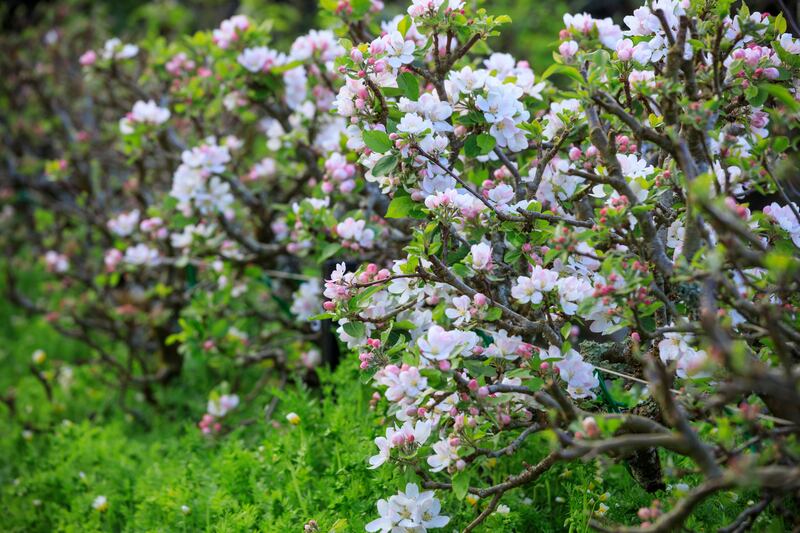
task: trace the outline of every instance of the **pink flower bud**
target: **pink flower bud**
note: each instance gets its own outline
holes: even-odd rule
[[[634,332],[631,333],[631,337],[632,341],[636,343],[640,343],[641,342],[641,338],[639,333],[634,331]]]
[[[500,415],[499,419],[500,423],[504,426],[509,425],[511,421],[511,417],[507,414],[506,415],[505,413]]]
[[[559,47],[559,54],[566,59],[572,58],[576,54],[578,50],[578,46],[577,42],[570,40],[562,43]]]
[[[93,50],[89,50],[80,56],[79,61],[80,65],[85,67],[93,65],[97,59],[97,54]]]
[[[598,149],[593,145],[591,145],[586,151],[586,156],[592,158],[596,157],[598,154]]]
[[[451,367],[451,365],[450,361],[446,360],[443,360],[439,361],[439,366],[440,370],[444,371],[448,371]]]
[[[476,306],[481,307],[487,304],[487,298],[484,294],[480,293],[476,293],[473,298],[473,301]]]
[[[363,53],[357,48],[353,48],[350,53],[350,58],[355,62],[359,63],[364,60],[363,59]]]
[[[421,407],[417,409],[417,414],[419,417],[423,417],[427,414],[427,410],[423,407]]]
[[[457,470],[461,471],[465,469],[466,467],[466,463],[463,459],[459,459],[458,461],[457,459],[455,466]]]
[[[479,388],[477,392],[477,396],[480,398],[485,398],[489,395],[489,391],[488,387],[484,386],[483,386]]]
[[[397,432],[392,436],[391,441],[391,442],[394,447],[398,447],[402,446],[405,442],[405,438],[402,432]]]
[[[468,384],[468,388],[472,391],[474,391],[478,389],[479,387],[479,385],[476,379],[471,379]]]
[[[569,153],[569,158],[572,162],[577,160],[581,157],[582,153],[582,152],[579,147],[574,146],[570,148]]]
[[[593,417],[587,417],[582,420],[582,426],[584,430],[589,438],[596,438],[600,436],[600,431],[598,425],[596,421]]]
[[[335,310],[336,306],[335,302],[331,301],[327,301],[323,303],[323,308],[327,311],[331,311]]]

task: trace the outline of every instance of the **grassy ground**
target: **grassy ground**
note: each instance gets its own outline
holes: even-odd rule
[[[42,320],[23,317],[8,302],[0,302],[0,394],[7,395],[13,387],[16,399],[14,416],[5,403],[0,406],[0,530],[9,532],[64,531],[300,531],[308,519],[316,519],[323,531],[363,531],[364,524],[376,517],[375,501],[396,491],[414,477],[387,466],[373,472],[367,469],[366,457],[374,453],[373,437],[384,432],[382,417],[369,409],[370,387],[362,383],[353,361],[346,362],[334,373],[322,372],[323,387],[313,390],[294,385],[279,393],[281,401],[274,417],[278,426],[263,421],[262,410],[276,391],[267,391],[251,405],[235,415],[231,431],[221,438],[205,438],[194,425],[204,411],[206,390],[197,390],[195,373],[203,372],[199,361],[188,365],[184,377],[159,396],[166,401],[157,412],[142,406],[146,426],[120,410],[117,396],[89,366],[74,364],[90,355],[82,345],[62,339]],[[511,512],[490,517],[483,531],[587,531],[587,518],[604,502],[609,519],[631,522],[638,508],[649,504],[653,497],[638,487],[622,465],[605,466],[594,462],[558,466],[538,483],[509,493],[503,500]],[[712,531],[733,519],[753,495],[725,493],[702,504],[687,526],[700,531]],[[39,368],[51,373],[66,360],[74,370],[72,384],[54,385],[52,403],[30,369],[32,351],[43,348],[49,357]],[[441,493],[444,509],[453,519],[447,531],[464,526],[476,514],[472,504]],[[550,450],[544,439],[530,441],[524,459],[532,463]],[[790,527],[768,513],[757,524],[758,531],[782,531]],[[517,465],[486,470],[486,475],[500,481]],[[93,509],[91,502],[102,494],[110,505],[104,514]],[[284,415],[292,410],[301,416],[299,426],[286,425]],[[654,496],[668,502],[670,490]]]

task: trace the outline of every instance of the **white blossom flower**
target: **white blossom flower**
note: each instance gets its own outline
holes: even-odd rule
[[[109,504],[106,496],[100,495],[93,499],[92,507],[99,512],[103,513],[107,511],[109,507]]]
[[[489,357],[511,360],[517,359],[519,356],[517,352],[522,345],[522,338],[518,336],[509,336],[506,330],[502,329],[492,334],[492,342],[486,349],[484,354]]]
[[[135,230],[139,222],[140,216],[140,211],[136,209],[127,213],[123,213],[110,220],[107,225],[111,232],[121,237],[125,237],[131,235]]]
[[[136,45],[124,43],[118,38],[111,38],[105,42],[102,53],[102,57],[105,59],[129,59],[135,57],[138,53],[139,49]]]
[[[531,275],[527,277],[521,276],[517,278],[517,283],[511,288],[511,294],[514,299],[521,303],[540,304],[543,298],[543,293],[551,291],[556,287],[556,283],[558,279],[558,273],[536,265],[532,268]]]
[[[146,265],[153,266],[159,263],[160,255],[157,249],[149,247],[145,244],[141,243],[126,249],[124,256],[124,261],[129,264],[137,266],[142,266]]]
[[[438,472],[447,468],[458,460],[458,448],[451,445],[449,439],[443,439],[433,444],[432,448],[435,453],[427,458],[427,462],[430,467],[432,472]]]
[[[398,69],[404,64],[412,63],[414,59],[413,55],[416,48],[414,41],[405,39],[397,30],[383,37],[386,46],[387,54],[387,61],[392,68]]]
[[[397,131],[411,135],[419,135],[426,131],[432,131],[434,128],[432,123],[417,113],[406,113],[401,119],[397,127]]]
[[[259,47],[244,49],[237,58],[238,63],[251,72],[264,72],[286,63],[286,56],[264,46]]]
[[[484,242],[474,245],[472,245],[470,251],[472,267],[476,270],[483,271],[487,271],[491,269],[492,263],[492,247]]]
[[[452,299],[452,307],[448,307],[445,311],[446,316],[451,319],[456,326],[461,326],[470,321],[472,317],[471,310],[472,302],[470,296],[463,295]]]
[[[565,314],[573,316],[576,312],[581,302],[593,295],[594,290],[593,286],[590,282],[583,278],[575,276],[570,276],[558,280],[557,284],[560,300],[561,307]]]
[[[305,321],[322,312],[322,293],[319,279],[312,279],[301,284],[297,291],[294,294],[293,302],[291,308],[291,312],[296,315],[298,320]]]
[[[209,399],[207,406],[207,412],[212,415],[219,418],[224,417],[229,412],[237,407],[240,401],[238,395],[234,394],[222,395],[217,398]]]
[[[424,358],[435,361],[440,361],[448,359],[473,348],[478,343],[478,336],[473,332],[466,332],[458,330],[446,330],[440,326],[434,325],[428,331],[426,336],[418,339],[417,343]]]
[[[366,531],[384,533],[423,533],[429,529],[444,528],[449,522],[449,517],[440,514],[441,508],[439,500],[435,498],[433,491],[420,492],[418,486],[412,483],[407,483],[405,492],[399,492],[386,500],[382,499],[377,502],[377,506],[380,517],[365,526]]]
[[[788,204],[783,206],[774,202],[763,208],[763,213],[789,234],[795,246],[800,247],[800,221],[795,214],[798,210],[797,204],[793,204],[794,212]]]

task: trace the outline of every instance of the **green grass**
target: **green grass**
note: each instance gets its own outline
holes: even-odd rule
[[[385,431],[381,410],[371,411],[368,403],[374,389],[362,382],[353,357],[333,373],[321,371],[323,387],[313,390],[294,384],[283,392],[267,390],[249,406],[235,412],[229,425],[233,430],[221,437],[207,439],[194,425],[204,411],[207,390],[197,386],[203,365],[196,361],[187,366],[184,376],[159,395],[164,405],[156,412],[134,397],[127,399],[145,413],[146,427],[119,408],[119,394],[101,383],[91,367],[73,363],[91,355],[81,344],[64,340],[41,319],[26,318],[6,302],[0,304],[0,395],[15,389],[17,414],[13,419],[6,405],[0,404],[0,528],[3,532],[100,531],[302,531],[303,524],[313,517],[324,531],[363,531],[364,524],[377,516],[374,502],[395,492],[415,476],[386,465],[376,471],[368,470],[366,459],[374,453],[373,437]],[[559,464],[535,484],[508,493],[503,500],[512,512],[492,515],[482,531],[587,531],[587,520],[605,493],[609,519],[635,524],[637,508],[648,505],[654,497],[669,502],[670,493],[647,495],[630,477],[623,466],[594,462]],[[709,532],[735,518],[753,494],[721,494],[700,505],[687,527]],[[43,387],[30,371],[32,351],[44,348],[49,357],[41,368],[52,373],[61,361],[72,362],[74,381],[69,389],[54,385],[54,402],[48,402]],[[497,482],[519,467],[519,461],[534,462],[550,451],[547,440],[531,439],[522,458],[515,464],[500,465],[483,473]],[[473,505],[441,492],[444,512],[453,518],[446,531],[464,527],[476,514]],[[759,531],[782,531],[790,526],[768,512],[756,525]],[[263,409],[275,392],[282,398],[274,417],[277,427],[263,420]],[[92,502],[98,494],[108,497],[109,508],[104,514],[92,509]],[[302,417],[299,426],[287,425],[284,415],[292,410]]]

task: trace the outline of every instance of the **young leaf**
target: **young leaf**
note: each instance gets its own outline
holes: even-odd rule
[[[396,195],[389,204],[385,218],[404,218],[412,216],[413,212],[417,209],[418,205],[409,195]]]
[[[385,156],[379,160],[377,162],[373,168],[372,171],[373,176],[377,177],[386,176],[390,174],[396,167],[399,161],[399,157],[395,154],[391,154]]]
[[[364,336],[365,332],[365,327],[363,323],[359,322],[348,322],[343,325],[343,329],[346,334],[352,337],[356,338],[360,338]]]
[[[481,155],[485,155],[491,152],[494,148],[496,144],[496,141],[494,137],[486,133],[482,133],[478,135],[476,140],[481,152]]]
[[[462,499],[466,496],[469,486],[470,477],[468,471],[464,470],[457,473],[453,475],[452,480],[452,489],[457,499]]]
[[[402,90],[404,95],[413,101],[417,101],[419,97],[420,93],[419,83],[417,78],[409,72],[404,72],[397,77],[397,81],[398,87]]]
[[[392,148],[393,144],[389,137],[385,132],[377,130],[372,130],[368,131],[364,131],[362,135],[365,145],[375,152],[380,153],[384,153],[388,151]]]

